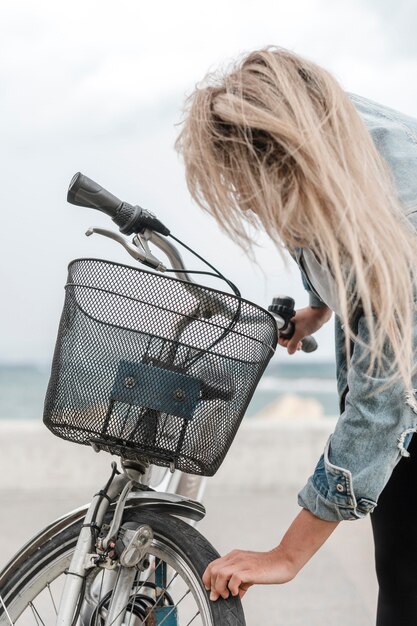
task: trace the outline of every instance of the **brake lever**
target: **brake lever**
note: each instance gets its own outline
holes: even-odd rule
[[[126,251],[136,260],[143,264],[148,266],[158,271],[162,272],[166,271],[166,267],[153,255],[147,245],[141,238],[135,237],[135,245],[130,244],[119,234],[109,230],[100,228],[89,228],[86,232],[87,237],[93,234],[98,234],[114,240],[123,246]]]

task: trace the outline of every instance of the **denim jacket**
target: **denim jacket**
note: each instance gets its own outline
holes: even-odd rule
[[[402,456],[409,456],[407,449],[413,433],[417,431],[417,407],[416,390],[406,390],[399,384],[373,394],[381,385],[381,375],[373,377],[368,371],[368,360],[362,357],[362,342],[356,342],[352,347],[350,367],[346,365],[343,329],[336,315],[336,345],[337,379],[341,413],[334,432],[329,439],[312,475],[298,496],[299,504],[320,518],[333,521],[358,519],[375,509],[380,494]],[[348,94],[370,133],[378,150],[389,166],[399,199],[410,222],[417,231],[417,120],[364,98]],[[309,293],[311,306],[330,306],[337,314],[338,310],[333,282],[309,251],[298,249],[296,259],[302,272],[303,282]],[[359,313],[356,320],[357,335],[366,342],[368,334],[365,318]],[[415,314],[414,345],[417,350],[417,314]],[[412,385],[417,388],[417,376]]]

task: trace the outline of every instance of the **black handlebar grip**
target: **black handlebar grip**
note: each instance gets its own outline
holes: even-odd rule
[[[114,218],[117,214],[123,202],[115,196],[102,187],[97,183],[81,173],[79,171],[72,179],[69,186],[67,197],[68,202],[74,205],[97,209]]]
[[[72,179],[68,190],[67,199],[71,204],[99,210],[111,217],[114,222],[118,225],[121,232],[126,235],[140,232],[147,228],[168,236],[170,233],[169,229],[152,214],[139,206],[134,206],[121,200],[102,187],[97,183],[81,173],[79,171]]]
[[[295,303],[294,299],[288,296],[278,296],[273,298],[272,302],[268,309],[271,313],[281,320],[282,324],[279,328],[279,335],[285,339],[291,339],[295,330],[295,326],[292,320],[295,314]],[[305,336],[301,342],[301,348],[305,353],[310,353],[316,350],[318,346],[317,342],[313,336]]]

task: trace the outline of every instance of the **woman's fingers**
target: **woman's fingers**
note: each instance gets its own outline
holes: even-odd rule
[[[243,581],[241,576],[239,572],[238,574],[236,572],[232,574],[228,583],[228,588],[233,596],[236,596],[239,594],[241,598],[244,592],[245,594],[246,588],[245,591],[241,590],[241,586]],[[242,592],[241,596],[240,591],[242,591]]]
[[[242,583],[239,589],[239,598],[242,598],[245,594],[247,591],[252,585],[251,583],[246,583],[244,584]]]
[[[244,583],[245,579],[251,575],[247,572],[236,570],[232,567],[224,569],[213,579],[210,596],[210,599],[214,601],[220,597],[227,599],[230,595],[243,597],[244,594],[251,585],[250,583]]]
[[[287,348],[287,350],[290,355],[295,353],[297,351],[301,350],[302,346],[301,341],[299,340],[279,339],[278,344],[283,347]]]
[[[223,557],[217,559],[209,564],[203,576],[203,582],[207,590],[210,591],[210,598],[213,602],[220,597],[227,599],[230,595],[243,597],[249,587],[253,584],[250,563],[252,558],[252,553],[237,550],[236,549]],[[248,570],[246,566],[250,566]]]
[[[207,567],[203,575],[202,579],[205,587],[208,592],[211,589],[212,581],[212,573],[213,569],[215,566],[221,559],[220,558],[211,562]]]
[[[247,590],[252,585],[245,582],[246,578],[251,576],[249,573],[242,571],[232,571],[232,569],[227,572],[224,570],[221,574],[217,576],[212,587],[210,595],[210,600],[216,600],[220,597],[227,599],[229,595],[243,597]]]
[[[268,552],[259,552],[235,550],[223,557],[217,559],[210,563],[203,575],[203,581],[206,588],[210,593],[210,600],[216,600],[220,597],[227,599],[230,594],[242,597],[249,587],[254,584],[281,584],[293,579],[295,574],[292,562],[288,561],[284,551],[276,548]]]
[[[217,600],[220,596],[227,599],[231,590],[229,584],[229,582],[233,576],[237,576],[235,562],[238,551],[234,551],[224,556],[215,560],[209,564],[203,576],[203,582],[207,590],[211,590],[210,597],[211,600]],[[234,591],[233,595],[238,595],[238,587],[237,590],[234,582]]]
[[[289,339],[284,339],[284,337],[280,336],[278,341],[279,345],[286,347],[289,354],[293,354],[300,349],[300,343],[303,338],[314,333],[318,330],[331,318],[332,312],[327,306],[322,307],[307,307],[297,310],[294,317],[291,320],[295,327],[293,337]]]
[[[213,567],[211,575],[211,581],[210,588],[211,590],[210,599],[215,600],[220,596],[227,600],[229,594],[229,590],[228,583],[234,572],[234,568],[231,566],[225,566],[223,563],[219,562],[218,565]]]
[[[223,569],[220,573],[214,573],[212,577],[211,590],[211,599],[215,599],[219,596],[224,597],[222,598],[227,599],[229,595],[229,591],[227,585],[230,578],[233,572],[227,572]],[[217,597],[212,597],[213,595],[217,595]]]

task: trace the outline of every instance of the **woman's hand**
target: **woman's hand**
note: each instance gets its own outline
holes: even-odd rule
[[[302,509],[290,526],[279,545],[275,548],[267,552],[255,552],[235,550],[223,557],[217,559],[210,563],[203,575],[203,582],[207,590],[210,590],[210,600],[216,600],[221,597],[226,599],[230,594],[242,597],[252,584],[281,584],[291,581],[313,555],[327,539],[340,522],[326,521],[318,518],[306,509]]]
[[[278,342],[281,346],[286,347],[289,354],[294,354],[297,350],[301,349],[301,342],[303,338],[316,332],[331,318],[332,311],[329,307],[325,306],[323,307],[308,307],[298,310],[295,315],[291,320],[295,326],[295,331],[291,339],[285,339],[280,337]]]
[[[220,596],[226,599],[230,593],[234,596],[243,596],[252,584],[279,584],[288,582],[293,579],[296,573],[295,569],[286,557],[282,548],[278,547],[268,552],[258,552],[235,550],[221,558],[214,560],[207,568],[203,576],[203,582],[207,590],[211,591],[210,600],[217,600]]]

